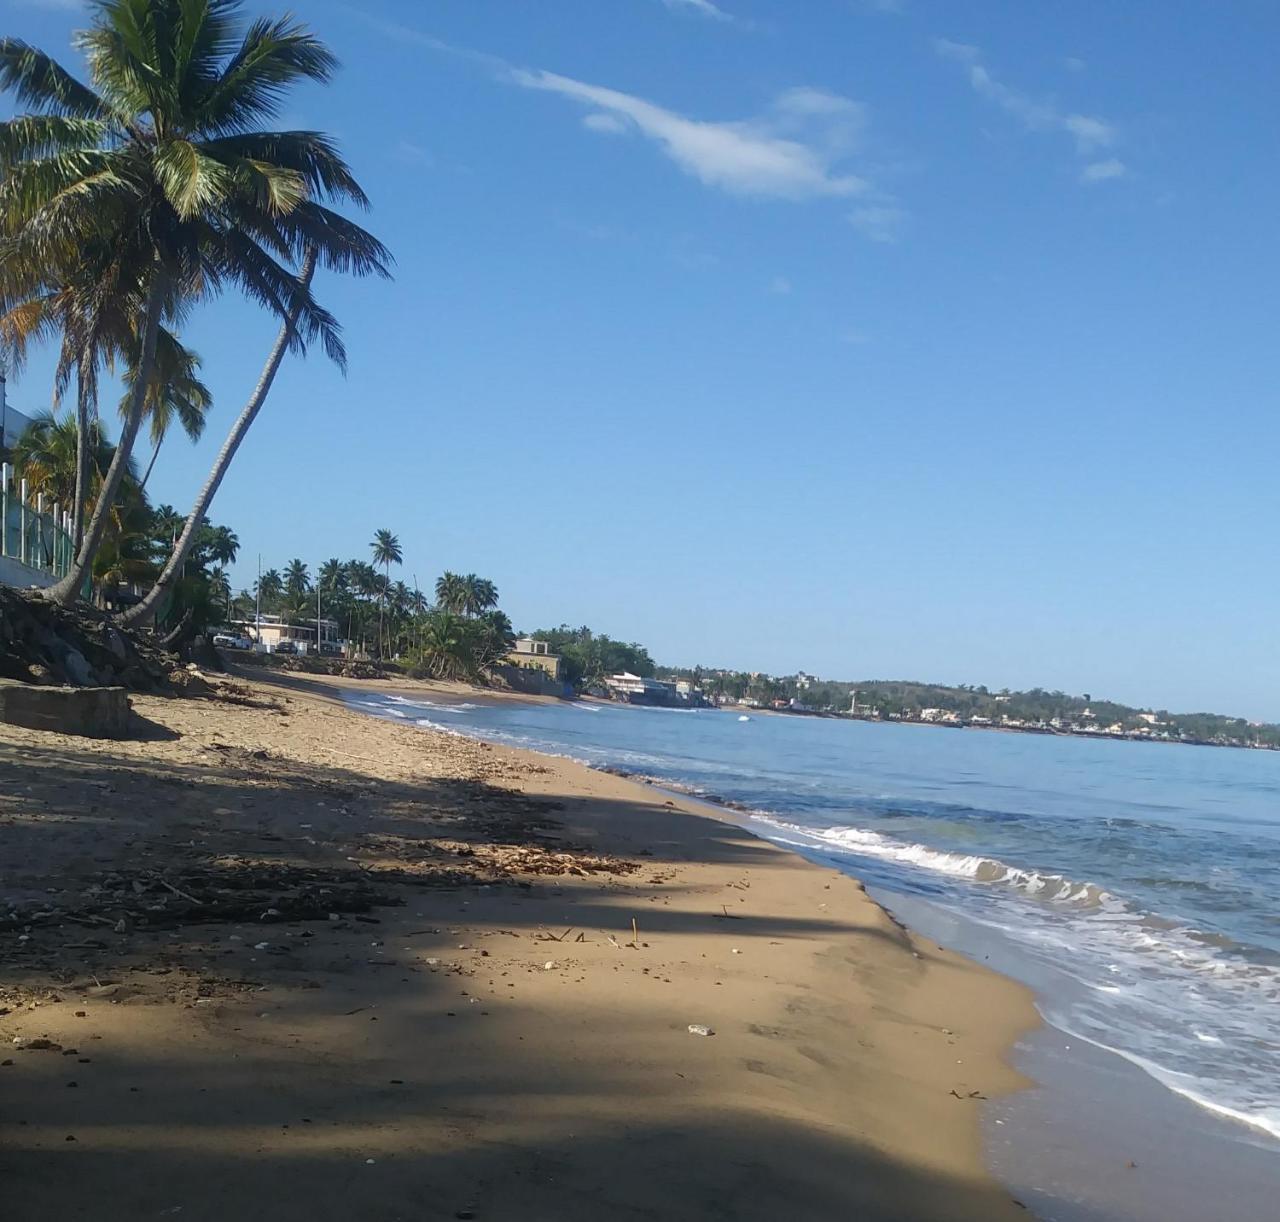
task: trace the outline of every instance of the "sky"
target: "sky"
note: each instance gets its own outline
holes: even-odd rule
[[[1280,89],[1274,70],[1280,8],[1268,0],[1034,3],[945,0],[431,0],[301,0],[292,6],[344,61],[335,83],[297,92],[277,124],[333,132],[374,202],[366,223],[397,256],[394,282],[319,279],[316,291],[344,323],[351,364],[345,380],[319,353],[289,361],[212,509],[242,540],[237,587],[266,567],[368,555],[376,527],[400,535],[405,583],[429,587],[444,568],[490,576],[520,630],[569,622],[646,644],[662,663],[1069,690],[1181,711],[1206,709],[1280,721],[1278,513]],[[185,511],[256,376],[277,328],[259,309],[227,297],[200,308],[186,328],[216,398],[204,441],[167,443],[148,491]],[[75,0],[2,0],[7,30],[75,62],[68,36],[86,17]],[[11,404],[28,411],[48,403],[51,361],[42,355],[9,384]]]

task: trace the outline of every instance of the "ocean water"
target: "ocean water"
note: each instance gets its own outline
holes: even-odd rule
[[[1059,1030],[1125,1057],[1162,1085],[1225,1119],[1244,1141],[1280,1148],[1280,754],[829,720],[600,705],[449,704],[360,696],[363,711],[618,768],[737,805],[754,831],[856,874],[877,891],[909,897],[954,914],[1010,948],[1009,964],[1035,986],[1041,1012]]]

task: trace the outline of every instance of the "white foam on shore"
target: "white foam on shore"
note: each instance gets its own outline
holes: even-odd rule
[[[1198,931],[1156,920],[1094,884],[1012,865],[986,856],[945,852],[857,827],[811,828],[766,814],[757,818],[771,838],[800,848],[878,861],[956,881],[961,890],[952,892],[967,918],[996,931],[1061,981],[1061,986],[1041,991],[1038,1003],[1047,1020],[1066,1033],[1124,1057],[1171,1090],[1214,1113],[1280,1140],[1280,1052],[1274,1017],[1280,1010],[1280,970],[1230,953]]]

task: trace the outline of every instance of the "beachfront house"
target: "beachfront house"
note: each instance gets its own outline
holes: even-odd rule
[[[507,656],[508,664],[528,669],[542,670],[553,680],[558,682],[562,679],[563,662],[560,656],[550,652],[547,642],[528,637],[522,637],[517,640],[513,649]]]
[[[655,679],[642,677],[626,672],[605,677],[604,684],[610,694],[614,699],[624,703],[655,705],[674,705],[680,702],[674,684],[661,682]]]
[[[345,653],[345,643],[340,638],[338,621],[321,617],[319,621],[320,651],[316,649],[317,633],[317,622],[314,618],[307,622],[289,622],[279,615],[263,614],[254,618],[232,621],[231,626],[235,633],[255,642],[267,653],[282,652],[281,645],[287,642],[284,652],[323,653],[334,654]]]

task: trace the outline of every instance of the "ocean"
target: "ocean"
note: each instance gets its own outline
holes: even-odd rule
[[[755,832],[855,874],[883,901],[926,905],[1006,952],[993,957],[1001,968],[1033,985],[1044,1018],[1062,1033],[1121,1056],[1163,1087],[1222,1119],[1242,1142],[1280,1149],[1280,753],[777,716],[588,704],[444,703],[363,695],[352,698],[367,712],[621,769],[697,795],[732,803]]]

